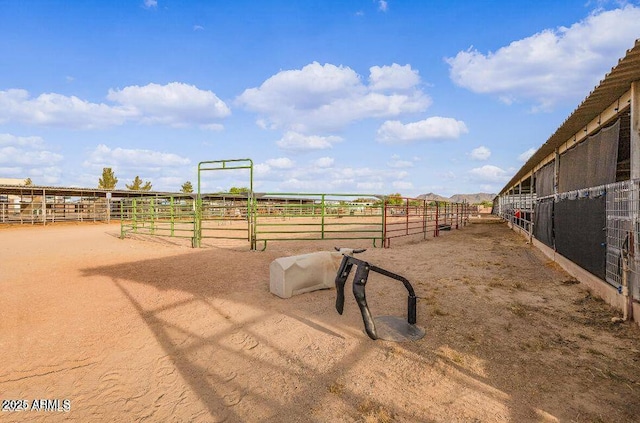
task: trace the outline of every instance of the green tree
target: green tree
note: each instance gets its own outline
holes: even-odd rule
[[[115,188],[117,184],[118,180],[111,168],[103,168],[102,178],[99,179],[99,189],[106,189],[110,190]]]
[[[132,184],[125,184],[127,189],[131,190],[144,191],[150,191],[152,187],[152,185],[150,181],[145,182],[143,186],[143,180],[138,176],[136,176],[133,181]]]
[[[29,177],[24,180],[24,185],[29,186],[33,185],[31,178],[30,179]]]
[[[229,193],[234,194],[239,194],[248,193],[249,191],[249,189],[245,187],[231,187],[229,191]]]
[[[393,205],[400,205],[404,204],[404,201],[401,194],[399,193],[392,193],[394,194],[389,194],[387,197],[387,203]]]
[[[191,182],[190,181],[186,181],[181,187],[181,192],[184,193],[192,193],[193,191],[193,187]]]

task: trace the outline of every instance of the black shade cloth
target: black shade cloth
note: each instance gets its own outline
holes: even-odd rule
[[[604,229],[606,225],[606,198],[604,195],[596,198],[583,198],[572,200],[560,200],[554,204],[554,230],[556,250],[562,255],[598,277],[604,280],[606,271],[606,233]]]
[[[565,192],[608,184],[616,181],[616,173],[620,124],[620,119],[615,124],[595,134],[560,156],[559,171],[558,192]]]
[[[555,161],[554,161],[544,166],[536,172],[535,177],[535,190],[537,197],[542,197],[554,194],[554,181]]]
[[[535,206],[533,234],[536,239],[548,246],[553,248],[554,244],[553,235],[553,217],[554,203],[553,199],[545,201],[539,201]]]

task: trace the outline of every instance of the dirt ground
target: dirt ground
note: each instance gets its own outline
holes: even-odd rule
[[[0,421],[233,422],[638,422],[640,417],[640,329],[632,323],[611,323],[619,313],[604,304],[503,224],[483,222],[425,240],[394,240],[391,249],[369,249],[358,257],[410,279],[418,296],[418,325],[426,329],[426,337],[416,342],[398,343],[368,339],[348,281],[344,316],[335,312],[335,290],[316,291],[284,300],[269,293],[269,263],[278,257],[330,249],[339,242],[272,242],[264,252],[250,252],[247,245],[232,244],[191,250],[184,242],[155,238],[118,239],[119,225],[73,224],[0,228],[0,398],[7,409],[9,400],[25,400],[29,411],[0,411]],[[406,292],[399,282],[372,273],[366,289],[373,315],[406,315]],[[33,400],[58,398],[60,411],[33,411]],[[358,241],[344,247],[371,246]]]

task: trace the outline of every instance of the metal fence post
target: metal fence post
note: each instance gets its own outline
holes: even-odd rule
[[[434,237],[435,237],[439,236],[439,203],[436,199],[435,204],[435,224]]]
[[[136,232],[137,234],[137,204],[136,199],[133,199],[132,202],[132,226],[135,234]]]
[[[321,196],[321,239],[325,239],[325,196],[323,193]]]

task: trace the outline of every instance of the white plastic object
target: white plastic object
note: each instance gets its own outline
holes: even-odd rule
[[[331,252],[323,251],[307,254],[278,258],[271,262],[270,267],[270,292],[282,298],[289,298],[292,296],[317,290],[335,287],[335,280],[338,269],[342,259],[342,252]]]

